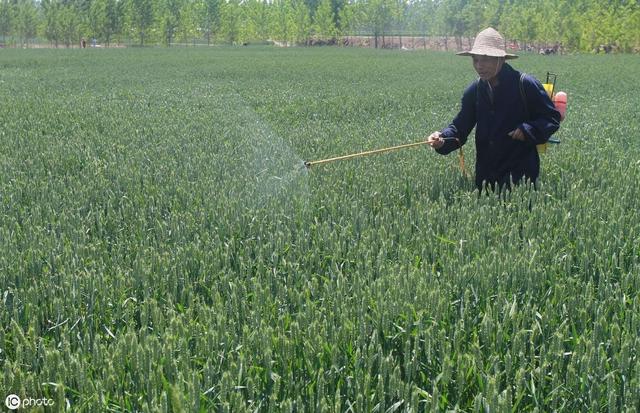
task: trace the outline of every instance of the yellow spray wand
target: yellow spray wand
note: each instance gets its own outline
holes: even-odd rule
[[[312,161],[305,161],[304,164],[307,169],[313,166],[333,162],[335,161],[351,159],[364,156],[376,154],[393,151],[401,149],[423,145],[427,144],[426,140],[417,142],[378,149],[340,156],[320,160]],[[464,156],[462,153],[462,149],[460,146],[460,164],[463,175],[467,175],[464,168]],[[458,141],[458,139],[453,137],[444,138],[444,140],[453,140]]]
[[[313,161],[307,161],[303,164],[308,168],[312,166],[336,161],[340,160],[344,160],[375,154],[387,152],[405,148],[407,148],[427,144],[427,141],[422,141],[418,142],[412,143],[390,147],[367,151],[325,159]]]

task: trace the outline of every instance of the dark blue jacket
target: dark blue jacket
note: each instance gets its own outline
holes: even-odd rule
[[[475,126],[476,164],[476,186],[481,189],[484,183],[501,186],[528,179],[534,183],[539,174],[540,159],[535,145],[545,143],[554,132],[559,128],[560,116],[553,103],[538,80],[526,74],[522,81],[527,102],[526,107],[520,90],[520,73],[505,63],[498,75],[498,84],[493,90],[493,99],[491,99],[488,82],[480,80],[469,85],[463,93],[461,110],[450,125],[441,131],[443,137],[455,137],[459,140],[446,140],[444,146],[437,150],[440,154],[447,154],[457,149],[467,141],[467,137]],[[508,133],[519,127],[527,137],[525,142],[512,139]]]

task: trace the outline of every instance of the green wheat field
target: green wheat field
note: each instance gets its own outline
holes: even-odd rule
[[[50,400],[40,411],[111,412],[552,412],[637,412],[640,407],[640,125],[640,60],[635,56],[523,56],[511,65],[544,80],[548,70],[558,75],[557,89],[568,92],[568,111],[554,144],[541,158],[542,171],[537,191],[521,186],[503,197],[476,193],[471,179],[462,175],[456,154],[442,157],[424,146],[306,168],[303,162],[418,141],[447,124],[457,112],[463,88],[476,78],[469,59],[449,53],[336,48],[275,48],[253,46],[185,49],[0,50],[0,400],[9,395]],[[467,172],[474,173],[473,137],[465,147]]]

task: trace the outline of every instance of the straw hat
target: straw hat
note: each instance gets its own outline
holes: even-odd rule
[[[475,38],[473,46],[471,50],[457,53],[457,55],[466,56],[478,55],[494,57],[503,57],[506,59],[514,59],[518,57],[517,55],[507,53],[505,50],[505,42],[503,36],[496,30],[490,27],[489,28],[482,30]]]

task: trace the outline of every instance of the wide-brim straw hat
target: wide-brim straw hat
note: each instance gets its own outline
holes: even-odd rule
[[[471,50],[457,53],[457,55],[464,56],[471,56],[475,55],[495,57],[503,57],[506,59],[516,59],[518,56],[514,54],[507,53],[505,49],[505,42],[503,36],[496,30],[490,27],[489,28],[482,30],[475,38],[473,46]]]

